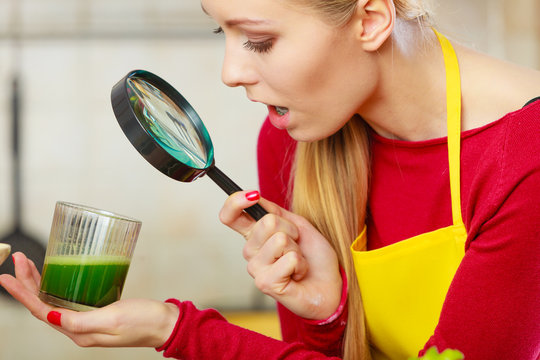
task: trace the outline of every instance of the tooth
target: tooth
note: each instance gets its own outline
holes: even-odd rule
[[[284,107],[280,107],[276,106],[276,111],[279,115],[283,116],[284,115],[288,112],[288,109]]]

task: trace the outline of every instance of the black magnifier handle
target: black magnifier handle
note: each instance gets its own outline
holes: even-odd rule
[[[206,173],[211,179],[229,195],[242,190],[238,185],[234,183],[231,179],[215,166],[211,166]],[[263,207],[258,204],[256,204],[244,210],[251,216],[251,217],[257,221],[267,214],[267,211]]]

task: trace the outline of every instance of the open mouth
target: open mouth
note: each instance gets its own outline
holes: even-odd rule
[[[269,119],[272,124],[279,129],[285,129],[288,127],[290,119],[289,109],[285,107],[272,105],[268,105],[269,114]]]
[[[281,116],[282,116],[288,113],[289,109],[285,107],[275,106],[274,106],[276,110],[277,113]]]

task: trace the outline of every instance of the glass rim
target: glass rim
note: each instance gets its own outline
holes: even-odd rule
[[[142,224],[142,221],[126,216],[101,209],[90,206],[64,201],[57,201],[56,203],[57,207],[59,205],[69,207],[78,210],[80,210],[96,214],[102,216],[130,222],[140,224]]]

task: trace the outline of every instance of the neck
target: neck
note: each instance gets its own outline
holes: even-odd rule
[[[392,36],[375,55],[380,69],[378,83],[371,97],[359,111],[360,116],[380,135],[389,138],[411,141],[419,141],[446,136],[446,105],[445,70],[441,48],[433,32],[429,29],[421,29],[415,24],[408,24],[404,22],[398,22]]]

